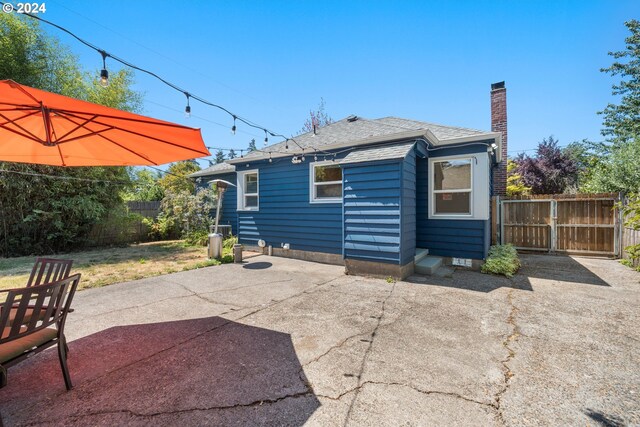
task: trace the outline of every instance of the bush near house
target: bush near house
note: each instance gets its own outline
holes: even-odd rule
[[[482,273],[487,273],[499,275],[503,275],[507,277],[512,277],[518,270],[521,264],[515,248],[510,243],[505,245],[499,245],[491,246],[486,262],[482,265],[481,269]]]

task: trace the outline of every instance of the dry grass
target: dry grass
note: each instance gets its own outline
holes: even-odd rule
[[[185,246],[182,241],[167,241],[139,244],[126,247],[99,249],[60,255],[55,257],[74,259],[72,273],[82,273],[80,289],[98,287],[126,281],[161,275],[219,264],[219,261],[207,259],[206,248]],[[0,289],[24,287],[36,257],[20,257],[16,258],[0,259]]]

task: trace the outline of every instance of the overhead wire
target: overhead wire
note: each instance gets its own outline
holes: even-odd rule
[[[177,85],[170,82],[154,72],[148,70],[138,66],[126,60],[108,52],[76,35],[71,31],[61,26],[34,14],[24,13],[26,16],[52,26],[64,32],[86,46],[94,50],[102,55],[103,59],[110,58],[126,66],[151,76],[155,78],[169,87],[185,95],[189,99],[194,99],[205,105],[218,109],[226,113],[232,117],[234,121],[233,129],[236,127],[234,122],[239,121],[250,127],[264,131],[273,137],[279,137],[283,138],[287,141],[291,141],[301,149],[304,149],[293,137],[289,137],[260,125],[250,120],[231,111],[223,106],[207,100],[204,98],[184,89]],[[0,1],[0,5],[4,5],[5,2]]]

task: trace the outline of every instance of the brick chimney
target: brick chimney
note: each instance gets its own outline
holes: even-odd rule
[[[491,90],[490,94],[491,100],[491,132],[500,132],[502,135],[501,162],[494,167],[493,172],[493,195],[498,195],[502,196],[506,195],[507,165],[507,107],[505,81],[491,84]]]

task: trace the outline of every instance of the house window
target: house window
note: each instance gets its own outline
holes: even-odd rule
[[[432,163],[432,208],[433,215],[451,215],[472,216],[473,163],[471,158],[460,158],[439,161],[435,159]]]
[[[310,174],[311,178],[310,183],[310,202],[315,203],[342,202],[342,168],[333,162],[322,162],[320,163],[310,163]]]
[[[238,190],[237,210],[258,210],[259,204],[259,177],[257,169],[238,173]]]

